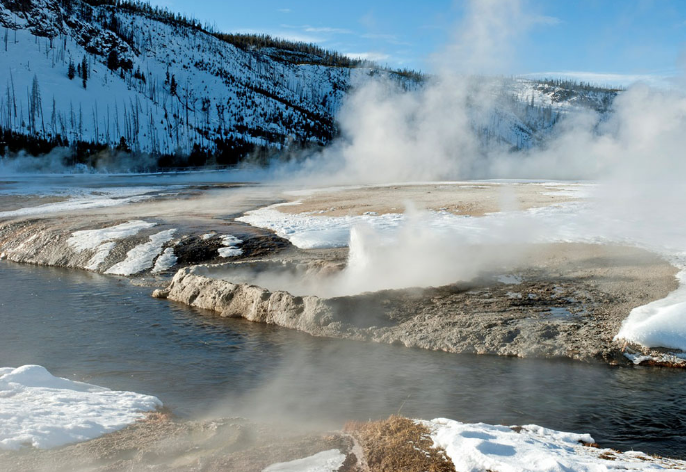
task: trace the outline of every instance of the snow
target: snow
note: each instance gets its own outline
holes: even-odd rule
[[[355,225],[366,224],[378,230],[396,229],[405,218],[400,214],[386,214],[379,216],[370,215],[331,217],[316,216],[307,214],[287,214],[279,211],[278,207],[285,204],[277,204],[248,212],[235,220],[272,230],[279,236],[288,240],[297,247],[304,249],[326,248],[347,247],[351,230]]]
[[[95,254],[91,257],[87,263],[84,268],[88,270],[96,271],[105,260],[108,256],[114,247],[116,247],[116,242],[112,241],[102,243],[98,246],[97,246]]]
[[[626,348],[624,353],[623,353],[626,358],[636,365],[639,365],[645,362],[655,362],[662,365],[668,365],[686,367],[686,353],[662,353],[655,355],[643,355],[638,353],[630,352],[630,348]]]
[[[686,310],[686,272],[683,268],[677,275],[679,282],[679,288],[671,293],[667,297],[633,309],[629,315],[624,321],[620,330],[615,339],[621,339],[633,342],[644,346],[672,348],[686,351],[686,324],[685,320]]]
[[[91,230],[86,230],[74,232],[68,241],[69,246],[78,251],[90,250],[98,248],[103,243],[134,236],[143,229],[147,229],[155,226],[157,224],[139,220],[131,220],[129,222],[114,226],[101,229]]]
[[[243,250],[238,247],[243,241],[232,235],[221,235],[222,244],[226,247],[219,248],[218,252],[220,256],[226,258],[239,256],[243,254]]]
[[[234,246],[242,244],[243,241],[236,237],[232,235],[222,235],[221,237],[222,243],[223,245],[228,246]]]
[[[135,247],[128,252],[125,260],[116,264],[108,269],[105,273],[107,274],[127,276],[136,274],[153,267],[153,263],[163,250],[163,246],[172,239],[176,229],[169,229],[150,236],[150,241]]]
[[[430,428],[434,446],[444,449],[459,472],[480,472],[486,470],[495,470],[511,472],[560,472],[565,471],[586,472],[597,472],[615,470],[647,471],[686,467],[686,461],[655,458],[639,452],[620,453],[609,449],[603,449],[584,446],[582,443],[595,443],[591,435],[561,432],[534,425],[518,427],[495,426],[481,423],[475,424],[467,424],[441,418],[430,421],[418,421]]]
[[[178,259],[174,253],[173,248],[166,248],[162,254],[158,257],[153,268],[151,272],[154,273],[158,273],[166,271],[176,265]]]
[[[93,230],[85,230],[74,232],[67,242],[69,246],[77,252],[81,252],[87,250],[95,250],[95,252],[83,268],[96,271],[106,259],[112,250],[116,245],[116,241],[129,237],[134,236],[142,230],[153,227],[157,224],[139,220],[133,220],[126,223],[101,229]]]
[[[75,189],[71,191],[72,194],[65,195],[67,199],[62,201],[8,211],[0,212],[0,218],[8,218],[49,214],[60,212],[111,207],[121,205],[143,201],[150,198],[147,194],[157,189],[141,187],[142,188],[118,188],[96,189]]]
[[[264,469],[263,472],[334,472],[338,471],[345,461],[346,456],[336,449],[324,451],[306,458],[283,463],[274,464]]]
[[[219,248],[218,252],[220,256],[226,258],[239,256],[243,254],[243,250],[241,248],[231,247],[226,247],[222,248]]]
[[[27,365],[19,368],[0,368],[0,449],[18,449],[25,446],[47,449],[87,440],[118,430],[144,417],[144,412],[152,411],[163,405],[156,397],[129,392],[115,391],[89,384],[52,376],[43,366]]]
[[[133,151],[174,153],[177,148],[189,153],[194,142],[214,147],[214,139],[222,136],[256,144],[280,145],[290,134],[302,139],[322,140],[306,128],[313,123],[312,117],[330,119],[338,109],[352,78],[370,71],[309,64],[291,64],[245,51],[197,30],[154,20],[148,16],[119,10],[116,15],[121,28],[131,36],[131,42],[119,40],[121,57],[132,59],[134,69],[123,77],[107,69],[107,37],[113,35],[96,20],[82,26],[80,19],[71,18],[78,26],[66,26],[57,18],[50,20],[68,32],[51,48],[49,39],[32,35],[21,20],[16,35],[0,52],[1,62],[12,66],[0,69],[0,85],[9,85],[18,110],[22,111],[25,119],[13,114],[9,117],[0,107],[0,123],[22,134],[29,134],[27,90],[31,90],[34,75],[38,81],[43,107],[35,132],[42,135],[61,135],[71,140],[106,142],[115,147],[123,135]],[[69,59],[77,63],[85,56],[89,57],[90,77],[84,90],[80,79],[68,80],[67,73]],[[82,38],[80,29],[88,30],[91,46],[102,54],[90,54],[74,38]],[[175,77],[179,90],[173,96],[166,80],[167,70]],[[133,77],[131,73],[139,68],[146,78],[145,82]],[[201,103],[209,98],[210,106],[206,115]],[[93,16],[97,18],[102,7],[95,7]],[[238,125],[247,127],[247,131],[237,131]],[[186,127],[186,119],[197,125]],[[263,136],[272,136],[271,143]]]

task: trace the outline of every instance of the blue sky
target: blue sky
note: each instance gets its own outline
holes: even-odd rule
[[[188,14],[228,32],[255,32],[318,44],[326,48],[351,55],[365,57],[393,67],[404,67],[432,72],[431,54],[440,50],[455,36],[465,12],[465,1],[455,0],[349,0],[333,2],[302,0],[265,0],[252,2],[228,0],[152,0],[151,3]],[[619,82],[621,78],[611,75],[638,76],[676,75],[679,62],[686,63],[686,0],[522,0],[523,9],[527,16],[536,19],[516,43],[515,60],[510,62],[508,74],[532,74],[550,72],[585,73],[592,81],[595,73],[598,82]]]

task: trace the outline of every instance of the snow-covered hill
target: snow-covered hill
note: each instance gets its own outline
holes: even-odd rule
[[[367,67],[332,66],[310,54],[271,48],[238,47],[184,21],[136,9],[104,5],[94,6],[81,0],[0,0],[0,127],[6,137],[29,136],[45,140],[51,145],[90,143],[89,150],[107,147],[159,155],[182,156],[178,162],[189,163],[187,156],[201,156],[190,164],[232,164],[257,147],[280,149],[292,143],[326,145],[336,134],[335,118],[345,96],[356,83],[379,72],[398,79],[406,89],[421,86],[415,78]],[[606,109],[615,92],[584,93],[541,82],[509,80],[500,95],[507,97],[487,121],[476,125],[484,143],[499,142],[518,149],[536,145],[566,111],[579,106]]]

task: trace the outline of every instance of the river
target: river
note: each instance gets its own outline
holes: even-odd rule
[[[127,280],[67,269],[38,267],[0,262],[0,365],[42,364],[56,375],[112,388],[156,395],[180,417],[243,415],[259,420],[287,420],[318,427],[339,428],[345,421],[382,418],[394,413],[427,419],[445,417],[462,421],[501,424],[537,424],[559,430],[590,433],[603,446],[638,450],[673,457],[686,457],[686,377],[683,371],[657,368],[621,367],[576,362],[446,354],[386,345],[317,338],[298,332],[239,320],[223,319],[185,306],[151,298],[149,288],[135,286]]]

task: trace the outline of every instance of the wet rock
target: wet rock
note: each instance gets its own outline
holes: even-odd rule
[[[90,218],[62,218],[12,221],[0,224],[0,253],[7,259],[15,262],[83,269],[101,273],[105,273],[113,266],[125,260],[129,252],[135,247],[149,242],[151,235],[170,229],[176,229],[176,239],[161,246],[150,267],[134,275],[147,275],[165,249],[172,248],[177,261],[175,268],[207,262],[224,262],[228,259],[220,257],[219,251],[224,245],[220,236],[228,231],[215,232],[213,237],[205,238],[198,234],[187,233],[176,225],[167,224],[161,221],[151,220],[155,225],[123,238],[110,240],[112,247],[108,248],[104,257],[94,264],[93,259],[99,248],[78,249],[70,246],[69,240],[76,231],[104,229],[126,223],[130,220],[111,220],[95,221]],[[240,235],[243,241],[241,245],[242,254],[230,260],[242,260],[274,254],[290,246],[288,242],[269,232],[256,230]],[[197,228],[196,232],[205,231]]]
[[[161,289],[157,289],[153,291],[152,296],[154,298],[163,299],[167,299],[169,294],[169,290]]]

